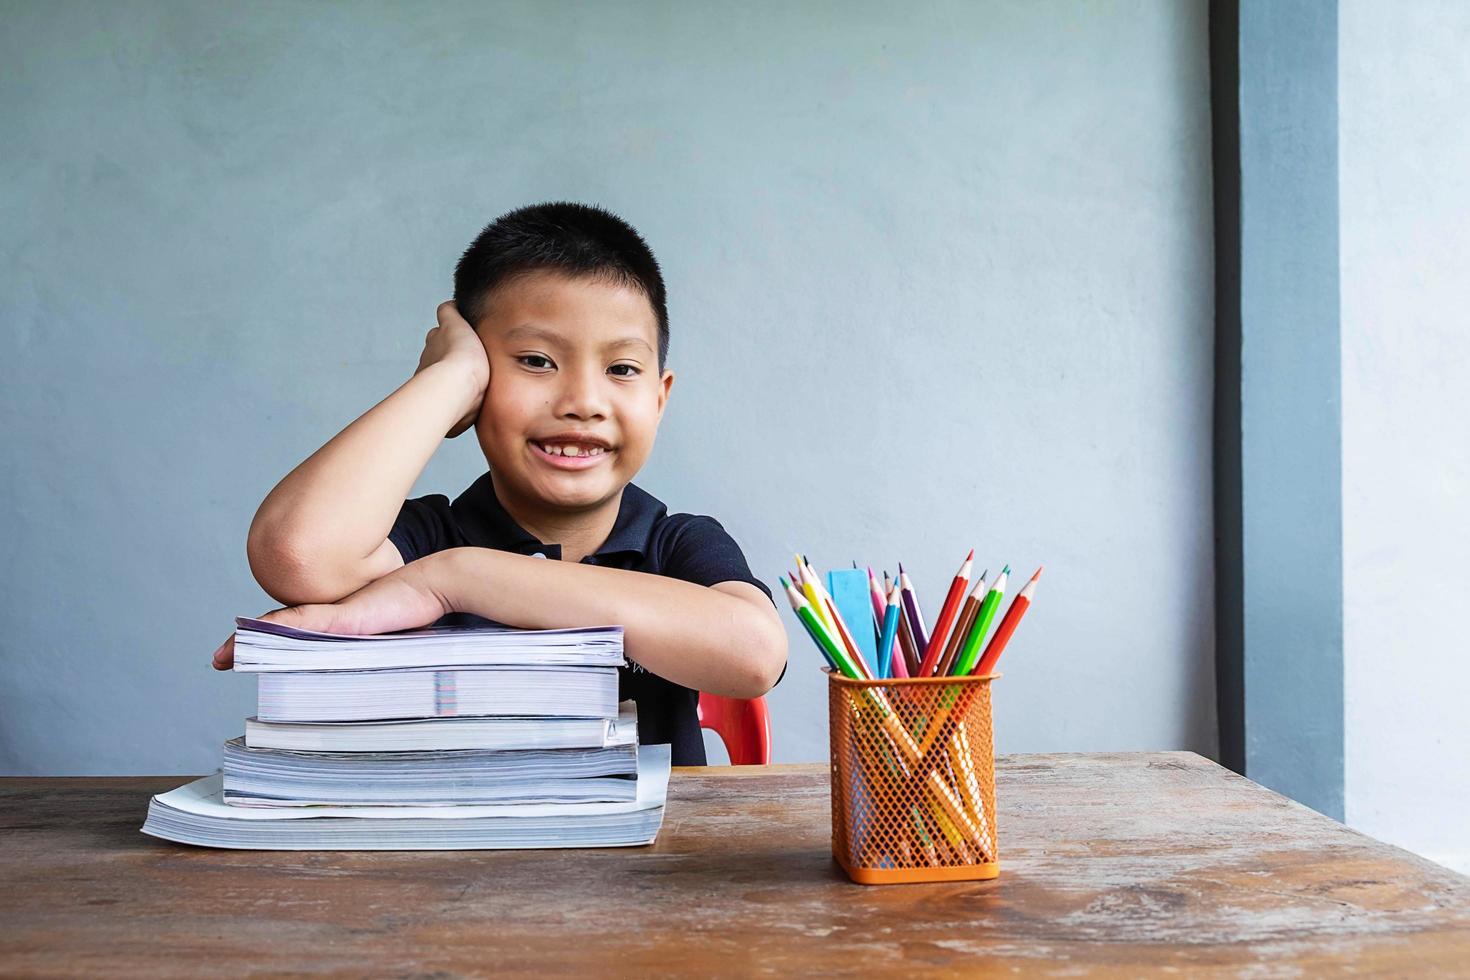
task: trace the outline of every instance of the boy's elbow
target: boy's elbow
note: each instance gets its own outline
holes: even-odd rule
[[[741,686],[745,689],[738,697],[749,699],[763,696],[773,688],[781,677],[786,665],[788,652],[786,632],[776,616],[763,617],[757,626],[751,630],[749,643],[742,658],[744,668]]]
[[[277,601],[287,606],[336,601],[353,590],[343,590],[323,568],[320,562],[314,559],[286,535],[252,528],[247,539],[247,558],[253,575],[261,588]]]

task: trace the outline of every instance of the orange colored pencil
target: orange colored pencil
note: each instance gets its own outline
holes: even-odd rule
[[[953,579],[925,649],[918,676],[927,677],[932,675],[945,645],[949,630],[959,610],[972,569],[973,552],[972,548]]]

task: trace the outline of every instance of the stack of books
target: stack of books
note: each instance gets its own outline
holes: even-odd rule
[[[143,831],[157,837],[201,846],[267,849],[450,849],[627,846],[652,843],[661,825],[670,767],[669,746],[639,746],[634,705],[618,702],[618,667],[623,664],[622,627],[529,631],[492,627],[448,627],[369,637],[348,637],[300,630],[256,620],[239,619],[235,636],[235,669],[259,674],[257,716],[247,720],[245,735],[225,743],[222,772],[153,798]]]

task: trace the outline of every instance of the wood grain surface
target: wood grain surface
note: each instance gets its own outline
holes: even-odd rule
[[[181,778],[0,778],[0,973],[6,976],[324,974],[432,977],[513,973],[545,975],[938,975],[984,971],[1059,976],[1447,976],[1470,975],[1470,879],[1348,829],[1191,753],[1008,756],[998,761],[1002,877],[992,882],[866,887],[849,883],[830,858],[827,770],[822,765],[675,769],[665,823],[655,846],[634,849],[498,852],[265,852],[204,850],[162,842],[138,833],[149,796],[183,783]]]

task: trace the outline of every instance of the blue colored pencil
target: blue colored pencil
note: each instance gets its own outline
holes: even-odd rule
[[[878,648],[878,670],[880,679],[889,679],[892,675],[892,658],[900,611],[899,605],[895,603],[886,605],[880,641]]]

